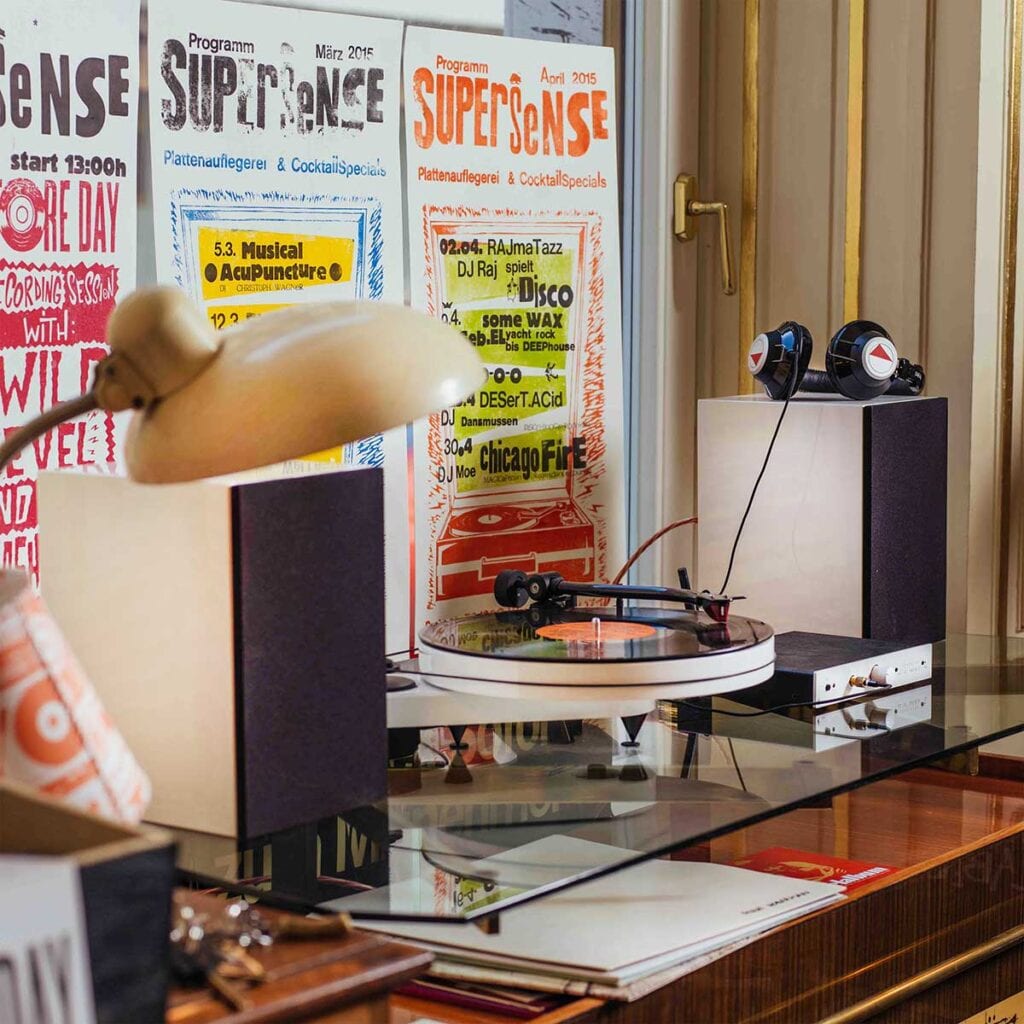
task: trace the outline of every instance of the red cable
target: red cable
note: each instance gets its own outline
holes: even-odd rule
[[[685,525],[698,523],[698,516],[694,516],[676,521],[664,526],[642,543],[630,557],[622,567],[611,582],[616,585],[621,582],[629,570],[644,553],[657,541],[666,534],[675,529]]]

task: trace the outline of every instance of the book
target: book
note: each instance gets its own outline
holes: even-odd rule
[[[899,871],[898,868],[874,862],[866,862],[831,856],[821,853],[781,847],[771,847],[733,861],[735,866],[757,871],[787,876],[793,878],[829,882],[842,886],[847,893]]]
[[[532,1019],[558,1007],[564,1001],[555,995],[532,992],[504,985],[437,976],[432,978],[420,978],[406,983],[397,990],[401,993],[446,1004],[501,1013],[509,1017],[526,1020]]]
[[[671,967],[645,975],[624,985],[606,985],[598,982],[574,981],[554,974],[550,975],[536,972],[519,972],[496,966],[483,966],[438,958],[433,961],[427,971],[432,977],[511,986],[543,993],[558,994],[575,998],[586,997],[628,1002],[635,1001],[680,978],[700,969],[756,940],[758,936],[753,935],[699,956],[695,956]]]

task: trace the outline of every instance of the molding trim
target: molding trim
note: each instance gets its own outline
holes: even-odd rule
[[[921,251],[922,271],[918,310],[919,338],[917,360],[927,371],[930,330],[930,282],[932,266],[932,216],[935,115],[935,65],[937,0],[926,0],[925,15],[926,36],[925,53],[923,176],[921,202]]]
[[[1005,598],[1000,611],[1000,578],[1005,576],[1009,565],[1000,562],[1001,534],[1001,389],[1005,317],[1004,272],[1010,140],[1007,136],[1011,108],[1012,30],[1014,8],[1021,0],[987,0],[981,4],[979,107],[978,113],[974,315],[970,433],[970,483],[968,525],[966,627],[967,633],[1005,634],[1009,626]]]
[[[1013,519],[1015,409],[1014,394],[1017,303],[1017,258],[1019,218],[1021,115],[1021,71],[1024,0],[1010,0],[1008,13],[1010,48],[1006,93],[1004,221],[1003,225],[1002,286],[1000,311],[998,398],[998,500],[999,512],[998,535],[996,620],[999,633],[1021,632],[1021,573],[1016,573],[1017,592],[1012,613],[1010,603],[1010,559],[1015,530]]]
[[[820,1020],[817,1024],[853,1024],[870,1019],[893,1007],[904,1003],[919,994],[960,975],[986,961],[1024,943],[1024,924],[1003,932],[989,940],[938,964],[845,1009]]]
[[[756,291],[759,142],[760,0],[744,0],[742,131],[742,185],[740,226],[739,331],[738,390],[740,394],[751,394],[754,390],[754,382],[746,367],[746,352],[756,332]]]
[[[858,319],[860,306],[861,248],[862,235],[864,110],[866,15],[866,0],[849,0],[849,19],[847,76],[848,80],[847,97],[846,128],[847,135],[844,234],[843,317],[846,322]]]
[[[625,0],[624,17],[622,111],[627,112],[623,125],[623,317],[627,403],[628,525],[630,551],[667,522],[692,514],[695,499],[696,341],[697,245],[679,245],[671,231],[674,182],[678,173],[699,167],[697,148],[699,73],[699,0]],[[631,571],[632,579],[662,579],[664,566],[671,575],[677,565],[693,565],[692,535],[687,530],[646,554]]]

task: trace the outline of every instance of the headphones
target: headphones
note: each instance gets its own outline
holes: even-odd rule
[[[809,329],[798,323],[788,320],[774,330],[759,334],[751,343],[747,361],[748,369],[772,399],[788,399],[797,390],[816,393],[838,393],[855,400],[869,400],[888,393],[903,396],[918,396],[926,385],[923,367],[898,356],[896,348],[885,329],[873,321],[857,320],[846,324],[832,337],[826,355],[826,371],[808,370],[813,343]]]

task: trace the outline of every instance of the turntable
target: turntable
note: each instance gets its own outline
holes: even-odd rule
[[[579,700],[582,696],[616,700],[635,700],[708,695],[744,689],[770,679],[774,668],[774,635],[770,626],[757,620],[730,615],[730,597],[685,589],[567,581],[555,573],[528,574],[506,569],[495,580],[494,595],[502,609],[429,624],[421,631],[419,659],[406,670],[423,676],[432,686],[481,696]],[[581,606],[580,598],[603,603]]]

